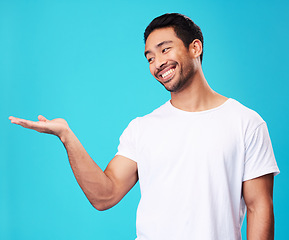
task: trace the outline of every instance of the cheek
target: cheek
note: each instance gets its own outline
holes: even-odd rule
[[[153,76],[154,75],[155,69],[153,66],[154,65],[151,65],[149,66],[150,72]]]

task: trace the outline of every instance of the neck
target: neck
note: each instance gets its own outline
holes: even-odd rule
[[[194,112],[203,111],[211,109],[219,106],[225,102],[227,98],[217,93],[211,89],[206,80],[201,67],[197,69],[197,70],[190,82],[191,83],[179,92],[174,93],[173,91],[171,94],[171,104],[175,107],[185,111]]]

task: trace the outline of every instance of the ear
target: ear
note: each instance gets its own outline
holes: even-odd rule
[[[189,46],[190,53],[192,54],[193,58],[196,58],[200,56],[203,50],[202,47],[202,43],[199,39],[195,39]]]

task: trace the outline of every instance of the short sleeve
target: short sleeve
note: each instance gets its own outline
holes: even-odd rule
[[[274,173],[274,176],[280,172],[277,165],[274,154],[266,123],[264,122],[259,125],[255,131],[249,137],[246,142],[245,162],[243,180],[244,181],[259,177],[270,173]]]
[[[137,151],[136,149],[137,145],[136,141],[137,131],[137,120],[139,118],[132,120],[127,127],[123,132],[119,139],[119,142],[118,151],[116,154],[116,155],[120,155],[128,158],[132,160],[137,162]]]

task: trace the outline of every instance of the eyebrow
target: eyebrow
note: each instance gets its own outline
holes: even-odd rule
[[[172,41],[168,40],[170,41],[165,41],[161,42],[155,46],[157,47],[155,48],[160,48],[161,46],[165,44],[171,43],[174,41]],[[145,54],[145,58],[147,54],[151,53],[151,51],[150,50],[146,50],[148,51],[145,51],[144,56]]]

